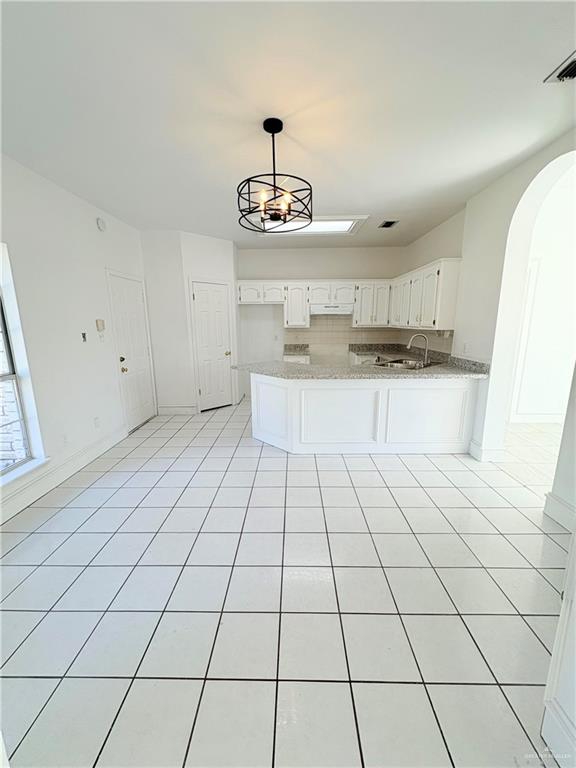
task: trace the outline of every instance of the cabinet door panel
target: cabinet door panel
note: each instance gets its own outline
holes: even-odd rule
[[[420,326],[434,328],[436,317],[436,304],[438,283],[439,273],[439,269],[436,268],[424,270],[422,282],[423,284],[420,322]]]
[[[310,321],[308,297],[308,288],[307,284],[301,283],[287,283],[285,291],[284,316],[284,327],[309,327]]]
[[[356,285],[353,319],[354,326],[368,326],[372,325],[374,298],[374,282],[368,283],[360,283]]]
[[[386,283],[376,283],[374,291],[374,300],[373,321],[373,325],[378,326],[387,326],[389,323],[389,311],[390,289],[390,285],[387,281]]]
[[[354,302],[355,284],[350,282],[331,283],[331,294],[330,303],[346,303],[350,304]]]
[[[255,303],[262,303],[262,284],[250,282],[242,282],[238,284],[238,302],[242,304]]]
[[[310,303],[315,304],[329,304],[331,301],[330,283],[310,283],[308,287],[309,289],[309,295]]]
[[[409,325],[410,299],[411,286],[410,279],[404,279],[400,285],[399,305],[400,309],[399,318],[399,326],[405,326]]]
[[[278,283],[276,284],[264,284],[262,293],[263,297],[263,303],[283,303],[284,299],[284,287],[282,283]]]
[[[413,327],[418,327],[420,324],[421,311],[422,295],[422,274],[418,273],[411,278],[410,293],[409,325]]]

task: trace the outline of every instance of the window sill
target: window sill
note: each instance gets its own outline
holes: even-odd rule
[[[48,463],[49,460],[46,456],[41,458],[31,459],[19,465],[13,469],[0,476],[0,487],[5,487],[10,483],[21,478],[31,472]]]

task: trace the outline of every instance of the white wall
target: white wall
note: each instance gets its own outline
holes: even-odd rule
[[[510,419],[519,422],[542,421],[562,422],[564,418],[576,356],[576,314],[574,304],[574,293],[576,286],[576,234],[574,221],[576,196],[576,166],[564,174],[551,189],[538,212],[533,231],[529,254],[527,288],[522,316],[522,329],[515,371]]]
[[[459,288],[454,345],[454,353],[462,356],[481,361],[490,362],[494,346],[497,319],[500,306],[500,296],[508,237],[512,218],[522,196],[531,182],[539,172],[556,157],[574,148],[574,137],[570,132],[535,154],[469,200],[466,204],[462,248],[462,262]],[[517,313],[517,301],[512,310]]]
[[[25,168],[8,157],[4,157],[2,169],[3,193],[3,224],[2,239],[8,247],[34,389],[43,444],[49,463],[4,488],[3,501],[6,509],[12,509],[24,498],[29,503],[92,458],[91,453],[102,451],[126,432],[121,401],[105,268],[141,277],[143,272],[139,232]],[[95,325],[96,317],[107,321],[103,341],[99,340]],[[95,227],[98,216],[105,219],[108,228],[102,233]],[[87,332],[87,343],[81,341],[81,332]]]
[[[324,248],[319,245],[317,248],[295,249],[286,248],[238,250],[238,278],[243,279],[278,279],[357,278],[382,278],[394,276],[402,272],[402,263],[406,250],[402,247],[355,247]]]
[[[571,531],[576,532],[576,476],[575,472],[576,456],[576,367],[573,373],[561,443],[553,484],[552,491],[548,493],[544,511]]]
[[[156,231],[142,232],[142,245],[151,334],[152,349],[155,371],[158,407],[161,413],[173,410],[195,408],[196,402],[194,374],[190,352],[187,301],[183,264],[180,232]]]
[[[427,264],[432,261],[443,258],[462,258],[462,242],[464,227],[465,211],[462,210],[421,237],[411,243],[405,250],[405,255],[403,259],[405,266],[398,274]]]
[[[198,389],[192,337],[193,321],[190,302],[192,282],[198,281],[225,283],[229,287],[230,304],[231,359],[233,364],[237,361],[237,308],[235,298],[235,251],[233,242],[184,232],[156,231],[142,233],[142,239],[154,362],[157,386],[159,413],[191,411],[196,410]],[[237,400],[237,373],[232,372],[234,401]]]

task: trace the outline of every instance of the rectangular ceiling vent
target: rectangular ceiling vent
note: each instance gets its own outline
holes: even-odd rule
[[[385,228],[383,229],[391,228],[398,224],[398,220],[385,220],[380,224],[378,228]]]
[[[571,55],[560,64],[549,76],[545,78],[544,82],[564,82],[576,79],[576,50]]]

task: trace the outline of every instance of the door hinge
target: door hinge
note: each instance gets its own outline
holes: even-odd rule
[[[195,294],[193,291],[192,296],[193,301],[195,301]]]
[[[440,270],[438,269],[436,273],[438,277],[440,274]]]
[[[201,395],[202,393],[200,387],[198,390],[198,394]]]

